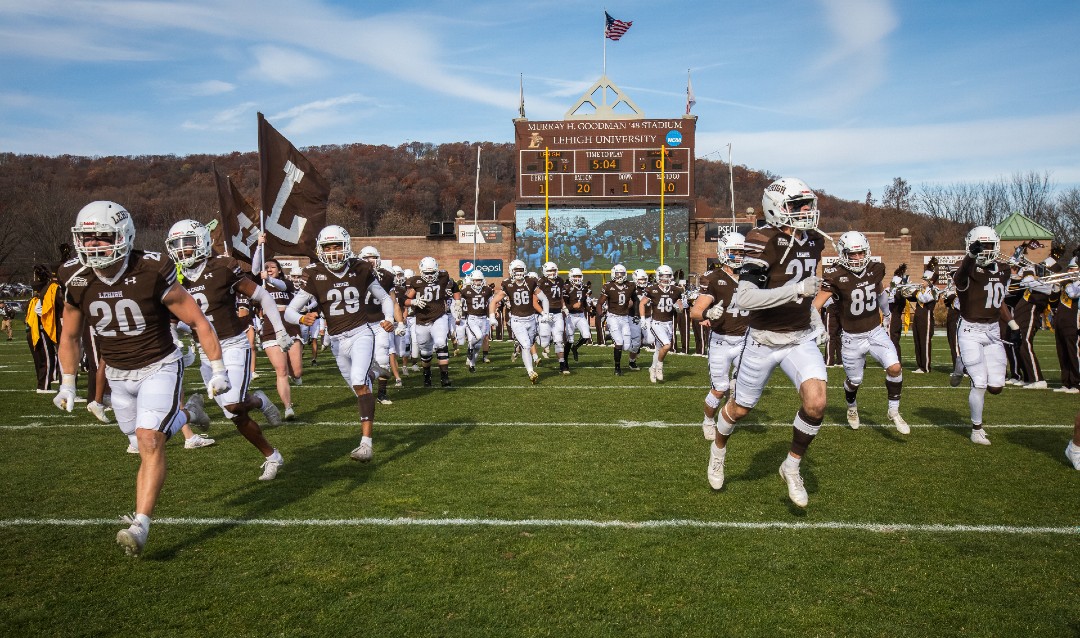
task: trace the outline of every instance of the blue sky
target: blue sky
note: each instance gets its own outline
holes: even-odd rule
[[[107,0],[0,0],[0,151],[52,155],[215,154],[256,149],[256,111],[260,111],[296,145],[471,141],[511,142],[523,75],[527,116],[532,120],[560,119],[602,72],[603,4],[563,0],[513,2],[472,0],[386,3],[309,0],[126,2]],[[860,201],[870,189],[878,197],[896,175],[914,184],[993,180],[1020,171],[1048,172],[1060,188],[1080,183],[1080,2],[822,0],[779,2],[678,2],[634,0],[605,5],[614,17],[635,23],[620,42],[607,42],[607,75],[651,118],[677,117],[685,111],[687,68],[691,71],[698,117],[697,155],[725,159],[730,141],[735,163],[805,179],[812,187]]]

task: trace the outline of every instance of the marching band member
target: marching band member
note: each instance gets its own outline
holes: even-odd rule
[[[1060,364],[1062,386],[1053,391],[1074,394],[1080,393],[1080,339],[1078,335],[1080,324],[1078,313],[1080,306],[1080,277],[1078,262],[1080,258],[1080,248],[1076,248],[1072,259],[1068,265],[1068,272],[1076,276],[1070,281],[1061,283],[1057,309],[1054,314],[1054,328],[1057,353]]]
[[[934,312],[938,297],[936,287],[938,274],[937,270],[938,262],[936,257],[932,257],[923,273],[923,283],[914,295],[913,329],[912,329],[915,345],[916,368],[913,373],[920,374],[930,372],[931,366],[932,338],[934,334]]]

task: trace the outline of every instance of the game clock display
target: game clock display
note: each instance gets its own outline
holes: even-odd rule
[[[520,151],[521,178],[519,182],[519,195],[522,199],[563,198],[602,197],[606,198],[651,197],[658,198],[663,190],[664,196],[689,197],[690,150],[686,148],[667,148],[662,152],[659,147],[654,149],[557,149]]]

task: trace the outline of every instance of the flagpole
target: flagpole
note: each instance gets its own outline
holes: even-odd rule
[[[478,208],[479,188],[480,166],[481,147],[478,143],[477,150],[477,160],[476,179],[474,204],[473,253],[473,262],[475,266],[477,255],[477,235],[479,231],[478,224]]]
[[[602,30],[602,38],[603,60],[603,76],[606,77],[606,56],[607,24],[606,20],[607,16],[606,7],[605,8],[604,28]],[[604,92],[604,100],[606,103],[606,89]]]
[[[729,188],[731,195],[731,209],[733,225],[733,232],[736,223],[735,212],[735,198],[733,186],[733,168],[731,155],[732,151],[732,143],[727,143],[728,149],[729,179]]]

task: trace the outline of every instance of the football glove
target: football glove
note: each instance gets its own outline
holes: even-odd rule
[[[72,412],[76,396],[76,375],[62,374],[62,384],[58,392],[53,398],[53,402],[56,407],[67,412]]]
[[[816,295],[820,289],[821,283],[820,279],[813,275],[795,284],[796,286],[797,295],[801,298],[812,297]]]
[[[191,366],[194,362],[196,356],[194,347],[188,346],[185,352],[182,357],[182,365],[186,368]]]
[[[489,321],[492,325],[497,323],[497,316],[494,314],[490,314],[489,317]]]
[[[209,361],[212,372],[212,376],[206,385],[208,396],[212,398],[218,395],[228,392],[231,388],[231,384],[228,378],[223,361],[221,359]]]
[[[413,298],[412,308],[419,310],[423,309],[427,306],[427,302],[424,298],[420,297]]]
[[[548,312],[544,312],[546,313],[542,313],[540,320],[542,323],[549,324],[554,324],[554,317]]]
[[[725,310],[722,304],[715,304],[707,309],[705,314],[705,318],[711,321],[719,320],[723,315]]]
[[[407,329],[406,325],[403,321],[402,323],[398,323],[394,331],[395,335],[399,336],[405,336]]]
[[[294,340],[284,329],[275,330],[275,339],[283,352],[287,352],[290,348]]]
[[[968,248],[968,254],[973,257],[977,257],[983,249],[982,242],[977,240],[971,243]]]

